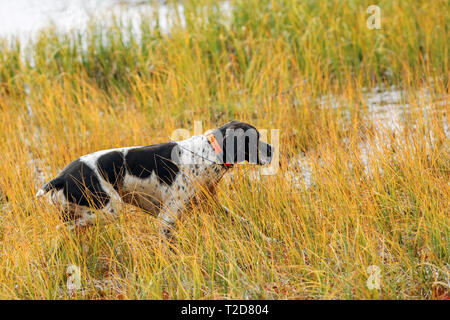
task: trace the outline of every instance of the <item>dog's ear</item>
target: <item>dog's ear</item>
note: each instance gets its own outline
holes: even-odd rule
[[[254,127],[245,125],[233,128],[229,128],[225,131],[224,140],[224,152],[226,156],[225,161],[231,163],[240,163],[246,161],[250,163],[258,163],[258,153],[259,133]]]
[[[233,130],[242,127],[243,123],[235,120],[233,120],[218,128],[213,131],[215,137],[222,149],[225,149],[226,141],[229,137],[229,135],[233,133]]]
[[[224,163],[237,163],[247,161],[251,163],[258,163],[258,154],[259,132],[251,125],[247,123],[234,120],[227,123],[214,131],[216,138],[223,150],[223,159]]]

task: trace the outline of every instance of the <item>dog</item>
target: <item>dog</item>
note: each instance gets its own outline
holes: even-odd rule
[[[232,121],[218,128],[185,140],[146,146],[128,147],[104,150],[85,155],[67,165],[58,176],[44,185],[36,194],[38,198],[48,193],[51,202],[59,206],[62,218],[69,229],[91,226],[99,216],[111,220],[117,218],[123,203],[132,204],[158,217],[160,221],[160,235],[171,240],[173,229],[184,211],[204,197],[205,191],[213,196],[217,185],[225,173],[238,163],[247,162],[259,165],[269,164],[272,160],[274,150],[270,144],[260,141],[260,135],[256,128],[244,122]],[[248,220],[238,217],[240,221],[248,225]],[[231,213],[225,206],[225,212]]]

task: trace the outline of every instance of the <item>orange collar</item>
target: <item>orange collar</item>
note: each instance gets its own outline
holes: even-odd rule
[[[218,143],[213,133],[209,133],[205,135],[207,136],[206,137],[216,153],[222,160],[223,150],[219,144]],[[231,168],[233,165],[230,163],[227,162],[222,164],[227,168]]]

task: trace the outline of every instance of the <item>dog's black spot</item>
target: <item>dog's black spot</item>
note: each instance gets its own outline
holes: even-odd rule
[[[177,163],[179,163],[177,156],[179,151],[176,143],[164,143],[160,144],[136,148],[129,150],[125,158],[128,173],[141,178],[146,178],[150,176],[152,172],[155,172],[160,182],[168,185],[172,184],[179,170]],[[172,157],[176,157],[176,159],[172,159]]]
[[[256,128],[250,124],[238,121],[232,121],[213,131],[219,144],[223,150],[223,163],[236,163],[246,161],[253,163],[259,163],[258,152],[257,153],[260,135]]]
[[[91,168],[79,159],[77,159],[64,168],[57,179],[62,182],[61,185],[68,201],[84,206],[94,205],[99,208],[101,208],[107,204],[109,200],[108,194],[103,190],[95,173]]]
[[[119,188],[122,186],[125,174],[125,162],[124,155],[120,152],[116,151],[112,151],[105,154],[99,157],[97,161],[97,167],[99,171],[103,178],[113,186],[116,191],[119,191]]]

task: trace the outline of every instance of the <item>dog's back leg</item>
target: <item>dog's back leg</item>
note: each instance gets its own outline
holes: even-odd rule
[[[78,229],[88,227],[94,224],[97,219],[101,219],[102,221],[111,222],[118,218],[119,214],[117,208],[122,206],[114,205],[111,200],[106,206],[98,211],[98,213],[95,212],[95,209],[91,208],[83,208],[81,211],[80,218],[66,222],[64,225],[68,227],[69,230]]]
[[[70,230],[79,229],[91,226],[95,222],[96,218],[96,216],[95,212],[88,208],[86,208],[82,213],[80,218],[79,218],[75,220],[69,221],[63,224]]]
[[[102,208],[98,210],[89,207],[73,205],[77,214],[78,218],[65,222],[64,225],[68,227],[69,230],[88,227],[94,224],[97,218],[107,222],[112,222],[118,218],[119,213],[123,206],[123,203],[118,193],[114,191],[115,192],[109,192],[108,194],[110,198],[107,204]]]

